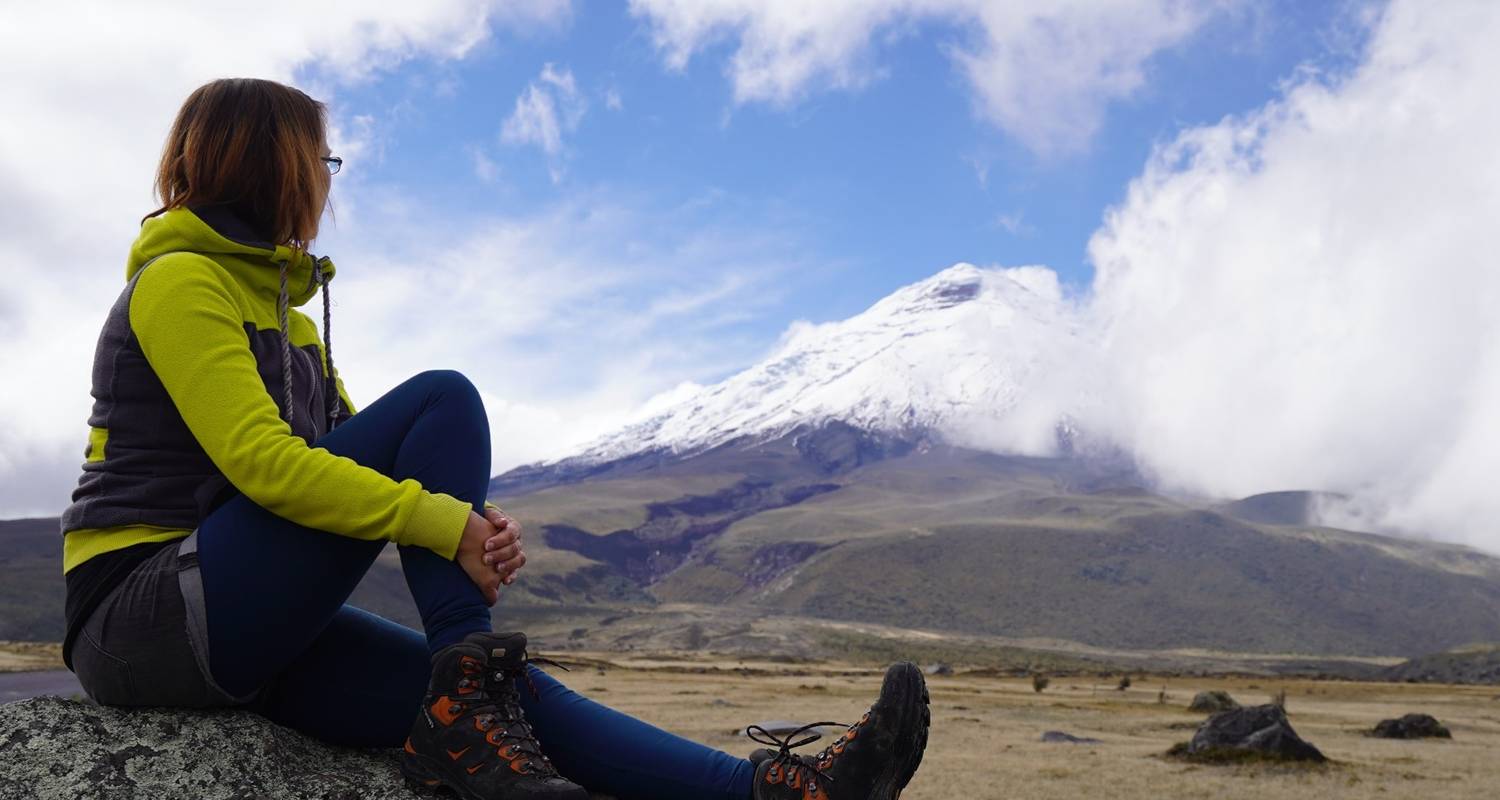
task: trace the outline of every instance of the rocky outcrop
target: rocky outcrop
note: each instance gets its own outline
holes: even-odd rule
[[[1422,656],[1388,668],[1382,678],[1395,682],[1465,684],[1500,684],[1500,644],[1489,643],[1470,645],[1445,652]]]
[[[248,712],[227,710],[117,709],[50,696],[0,705],[0,798],[65,798],[81,800],[131,798],[162,800],[259,800],[265,798],[300,800],[407,800],[420,796],[406,788],[397,768],[398,750],[369,750],[334,747]]]
[[[1212,690],[1197,693],[1190,704],[1189,711],[1204,713],[1219,713],[1241,708],[1240,704],[1231,697],[1227,692],[1219,690]]]
[[[1389,719],[1379,722],[1370,734],[1378,738],[1403,739],[1432,738],[1452,738],[1451,732],[1436,719],[1428,714],[1413,713],[1404,715],[1398,719]]]
[[[1317,748],[1304,740],[1293,730],[1282,707],[1268,704],[1222,712],[1211,717],[1200,726],[1191,741],[1173,748],[1171,755],[1202,762],[1279,761],[1323,762],[1328,760]]]

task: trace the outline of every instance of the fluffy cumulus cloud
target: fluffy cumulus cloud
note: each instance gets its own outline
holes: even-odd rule
[[[1091,423],[1115,436],[1167,485],[1228,496],[1285,488],[1316,488],[1348,493],[1353,499],[1340,513],[1406,530],[1456,538],[1500,551],[1500,497],[1489,484],[1500,470],[1500,265],[1494,249],[1500,209],[1500,106],[1495,103],[1493,76],[1500,72],[1500,6],[1486,0],[1456,0],[1438,7],[1418,0],[1398,0],[1379,15],[1363,62],[1347,76],[1306,78],[1265,108],[1187,132],[1159,151],[1093,239],[1090,250],[1097,272],[1089,312],[1115,373],[1108,382],[1107,401],[1090,410]]]
[[[124,251],[141,216],[152,209],[151,174],[176,108],[193,88],[213,78],[242,75],[290,80],[297,69],[314,64],[329,86],[312,87],[324,100],[336,95],[337,84],[360,80],[412,57],[460,58],[499,25],[560,24],[570,12],[565,0],[438,0],[420,3],[353,3],[336,0],[279,0],[212,10],[163,0],[123,3],[101,2],[10,3],[0,30],[0,107],[7,109],[0,130],[0,266],[6,286],[0,305],[0,376],[0,513],[56,512],[76,478],[88,405],[87,365],[104,313],[122,286]],[[361,147],[369,133],[357,120],[335,120],[332,145],[349,155]]]
[[[883,69],[874,50],[878,44],[928,21],[954,26],[967,34],[945,48],[973,91],[976,112],[1040,154],[1067,153],[1084,147],[1099,128],[1108,104],[1131,96],[1144,84],[1146,64],[1154,54],[1185,39],[1216,11],[1236,3],[1231,0],[1018,0],[1009,3],[984,0],[828,0],[811,4],[802,0],[631,0],[632,11],[650,22],[655,42],[669,66],[682,69],[696,53],[724,40],[737,43],[727,68],[738,102],[792,103],[814,89],[857,89],[880,77]]]

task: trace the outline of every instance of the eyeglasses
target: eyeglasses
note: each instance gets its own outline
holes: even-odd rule
[[[342,157],[332,156],[320,157],[327,167],[331,175],[336,174],[340,171],[343,161]]]

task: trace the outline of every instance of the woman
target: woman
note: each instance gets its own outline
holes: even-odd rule
[[[402,748],[402,772],[417,787],[449,786],[465,798],[587,798],[582,787],[624,798],[895,798],[915,771],[925,744],[928,714],[921,676],[909,663],[893,666],[870,713],[817,756],[793,755],[791,736],[745,760],[695,744],[587,700],[528,663],[525,635],[492,633],[489,609],[526,562],[521,527],[486,501],[490,434],[478,393],[461,374],[423,372],[356,413],[332,363],[328,287],[337,270],[329,259],[308,256],[340,160],[327,150],[324,107],[297,90],[269,81],[238,79],[208,83],[189,96],[171,129],[156,180],[162,207],[148,216],[127,260],[125,289],[105,320],[93,368],[93,408],[83,476],[62,521],[67,591],[65,659],[91,697],[110,705],[241,706],[332,743]],[[424,627],[423,635],[346,604],[348,596],[387,542],[395,542]],[[323,335],[298,308],[322,291]]]

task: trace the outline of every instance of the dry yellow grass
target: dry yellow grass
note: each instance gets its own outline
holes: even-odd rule
[[[903,800],[1031,798],[1253,798],[1410,797],[1439,793],[1446,800],[1493,797],[1500,782],[1500,690],[1496,688],[1250,679],[1167,679],[1168,702],[1157,703],[1164,680],[1136,675],[1132,690],[1115,691],[1116,679],[1055,678],[1046,693],[1035,694],[1028,679],[972,677],[929,678],[934,722],[926,758]],[[758,674],[682,672],[714,666],[729,671],[741,662],[702,663],[659,660],[627,662],[631,669],[581,667],[561,678],[595,699],[717,748],[744,755],[753,746],[736,732],[751,722],[778,719],[853,721],[863,712],[879,689],[880,671],[834,665],[750,665]],[[1224,689],[1246,704],[1266,702],[1271,693],[1285,688],[1292,725],[1335,762],[1323,767],[1197,766],[1160,757],[1173,743],[1188,739],[1203,716],[1184,710],[1194,692],[1211,688]],[[1387,741],[1363,736],[1378,720],[1411,712],[1431,713],[1452,729],[1453,741]],[[1046,744],[1039,739],[1049,729],[1102,740],[1098,745]]]
[[[61,644],[49,642],[21,642],[0,640],[0,672],[22,672],[40,670],[63,669]]]

